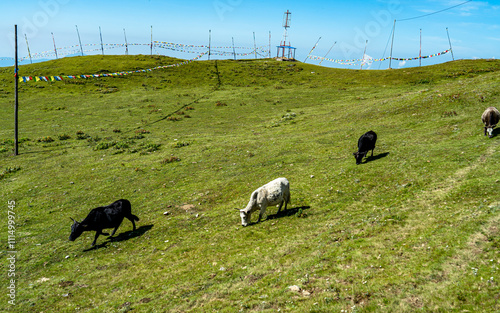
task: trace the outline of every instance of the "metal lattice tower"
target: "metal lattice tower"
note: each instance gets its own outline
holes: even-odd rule
[[[294,60],[295,58],[295,49],[297,48],[291,47],[291,45],[288,36],[288,28],[290,28],[291,18],[291,12],[288,10],[284,13],[283,18],[283,22],[282,26],[284,27],[284,31],[282,40],[280,44],[280,46],[278,46],[277,58],[283,60]]]
[[[283,19],[283,23],[284,31],[282,43],[283,46],[286,46],[288,35],[288,28],[290,28],[291,16],[291,11],[290,13],[288,9],[284,14]],[[289,44],[290,46],[290,41]]]

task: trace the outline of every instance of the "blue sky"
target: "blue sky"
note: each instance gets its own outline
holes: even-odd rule
[[[445,9],[466,2],[459,0],[427,0],[415,1],[391,0],[365,1],[354,0],[348,1],[291,0],[287,1],[209,0],[162,1],[158,0],[26,0],[22,1],[6,0],[0,4],[0,35],[2,39],[0,49],[0,57],[10,57],[14,55],[13,35],[14,24],[18,24],[20,57],[27,56],[25,33],[28,40],[32,54],[53,50],[52,32],[58,48],[78,45],[78,39],[75,24],[79,30],[83,44],[100,44],[99,26],[105,43],[124,43],[124,28],[129,43],[149,44],[152,26],[154,40],[197,45],[207,45],[210,29],[213,46],[230,46],[233,37],[236,46],[253,47],[253,35],[255,31],[257,46],[269,46],[269,31],[271,35],[272,56],[276,56],[276,48],[283,34],[282,21],[284,12],[289,9],[292,13],[289,35],[292,46],[297,47],[297,59],[303,62],[317,40],[322,37],[312,55],[324,56],[333,44],[337,42],[327,57],[334,59],[358,59],[362,57],[367,39],[366,54],[373,58],[388,57],[390,52],[390,37],[394,21],[396,19],[393,56],[406,58],[419,56],[420,28],[422,32],[422,55],[429,55],[449,49],[446,27],[449,29],[455,59],[488,58],[498,58],[500,45],[500,1],[472,1],[449,10],[419,18],[405,20]],[[191,58],[196,55],[155,48],[155,52],[183,58]],[[451,61],[451,53],[424,61],[423,65]],[[129,47],[131,54],[149,53],[149,47]],[[418,61],[394,62],[392,67],[418,66]],[[389,61],[372,63],[364,68],[387,68]],[[105,51],[105,54],[124,54],[123,47]],[[339,67],[350,67],[325,61],[321,65]],[[308,63],[319,63],[309,59]]]

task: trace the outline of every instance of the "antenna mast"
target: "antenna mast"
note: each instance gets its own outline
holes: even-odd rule
[[[288,28],[290,28],[291,16],[291,11],[290,13],[288,9],[284,14],[283,19],[283,23],[284,31],[282,43],[285,47],[286,46],[288,35]],[[289,44],[290,46],[290,41]]]
[[[288,9],[284,14],[283,18],[283,22],[282,26],[284,27],[284,31],[282,40],[279,47],[278,48],[277,59],[280,60],[295,60],[295,49],[297,48],[291,47],[290,42],[288,38],[288,28],[290,28],[291,18],[291,13]],[[285,54],[285,50],[289,50],[287,54]],[[287,42],[288,39],[288,44]]]

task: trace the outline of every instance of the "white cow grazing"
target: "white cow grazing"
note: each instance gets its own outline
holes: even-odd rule
[[[277,178],[254,191],[251,195],[250,200],[245,209],[239,210],[242,223],[242,226],[247,226],[251,218],[251,213],[259,209],[260,210],[258,222],[260,221],[268,206],[279,205],[278,214],[282,207],[283,203],[285,203],[285,211],[290,200],[290,188],[289,181],[285,178]]]
[[[488,107],[483,113],[481,119],[485,126],[484,127],[484,136],[488,133],[488,137],[491,138],[493,137],[493,130],[500,121],[500,112],[494,107]]]

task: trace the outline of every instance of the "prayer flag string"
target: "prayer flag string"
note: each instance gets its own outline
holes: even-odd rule
[[[155,70],[169,68],[173,67],[177,67],[188,64],[200,58],[209,52],[203,52],[194,58],[186,61],[174,64],[158,66],[153,68],[144,69],[132,71],[124,71],[111,73],[84,75],[70,75],[48,76],[25,76],[19,77],[19,82],[26,82],[33,81],[38,82],[42,81],[49,82],[62,81],[66,79],[87,78],[113,77],[127,75],[135,73],[143,73]]]
[[[439,56],[450,52],[451,50],[449,49],[442,52],[437,53],[426,56],[407,58],[398,58],[394,57],[390,58],[391,57],[377,59],[377,58],[352,59],[348,60],[340,59],[333,59],[317,56],[311,56],[308,58],[315,60],[323,60],[332,62],[344,65],[353,65],[357,63],[358,62],[363,62],[363,63],[389,60],[390,59],[398,61],[407,61],[423,59]]]

